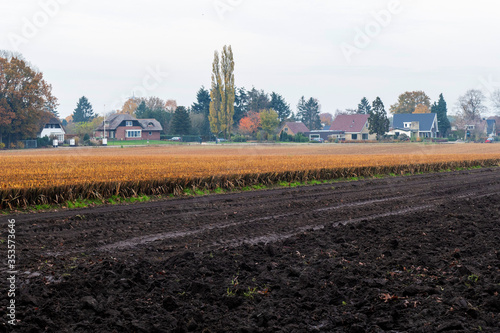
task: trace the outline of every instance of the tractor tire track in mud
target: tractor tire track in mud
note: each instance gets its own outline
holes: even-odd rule
[[[418,332],[488,330],[498,332],[500,305],[500,167],[368,180],[160,201],[132,205],[105,206],[87,209],[12,216],[16,221],[16,237],[19,241],[20,289],[19,304],[20,330],[97,331],[201,331],[208,332],[327,331],[351,332],[412,331]]]

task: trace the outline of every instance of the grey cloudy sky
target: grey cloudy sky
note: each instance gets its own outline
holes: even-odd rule
[[[498,39],[500,2],[493,0],[460,1],[444,0],[298,0],[294,1],[270,0],[209,0],[163,1],[30,0],[4,1],[0,6],[0,49],[16,50],[43,72],[60,104],[59,113],[64,117],[71,114],[81,96],[87,96],[97,113],[119,108],[129,96],[157,96],[163,99],[176,99],[179,105],[191,105],[195,100],[196,92],[203,85],[209,88],[213,53],[226,45],[232,45],[235,61],[235,80],[237,86],[281,93],[295,112],[297,102],[302,95],[319,99],[323,112],[334,113],[336,109],[355,108],[364,95],[371,101],[380,96],[388,110],[402,92],[422,89],[435,101],[442,92],[451,111],[458,97],[468,89],[479,88],[488,96],[492,89],[500,89],[499,44]]]

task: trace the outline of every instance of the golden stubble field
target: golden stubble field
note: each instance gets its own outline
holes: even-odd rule
[[[500,159],[500,144],[427,144],[409,143],[407,144],[327,144],[289,145],[182,145],[143,147],[62,148],[14,151],[1,151],[0,189],[41,188],[100,182],[123,182],[181,178],[194,178],[214,176],[255,174],[263,173],[374,166],[393,166],[398,165]]]

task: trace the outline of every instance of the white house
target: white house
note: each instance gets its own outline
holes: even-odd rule
[[[405,133],[408,137],[425,138],[437,138],[439,131],[438,126],[437,115],[434,113],[426,113],[422,114],[395,114],[393,120],[393,128],[385,135],[394,136],[398,136]]]
[[[46,136],[50,138],[55,137],[59,142],[63,142],[65,139],[65,131],[61,123],[57,118],[53,117],[45,124],[38,136],[38,137],[42,138]]]

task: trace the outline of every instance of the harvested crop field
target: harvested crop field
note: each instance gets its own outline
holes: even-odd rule
[[[74,148],[0,152],[0,157],[3,167],[0,171],[0,209],[13,209],[37,205],[64,204],[68,201],[87,199],[105,201],[113,196],[128,197],[140,195],[180,195],[186,190],[212,191],[218,188],[230,189],[261,184],[356,177],[362,176],[369,177],[382,174],[405,174],[480,166],[495,166],[500,164],[500,152],[497,145],[475,144],[430,145],[426,144],[392,144],[352,145],[315,144],[309,145],[293,145],[179,146],[111,148]]]
[[[428,174],[252,192],[247,192],[87,209],[3,217],[3,225],[10,219],[15,219],[18,273],[16,301],[17,332],[55,331],[60,332],[444,332],[500,332],[500,167]],[[2,313],[8,301],[7,295],[1,294]]]

